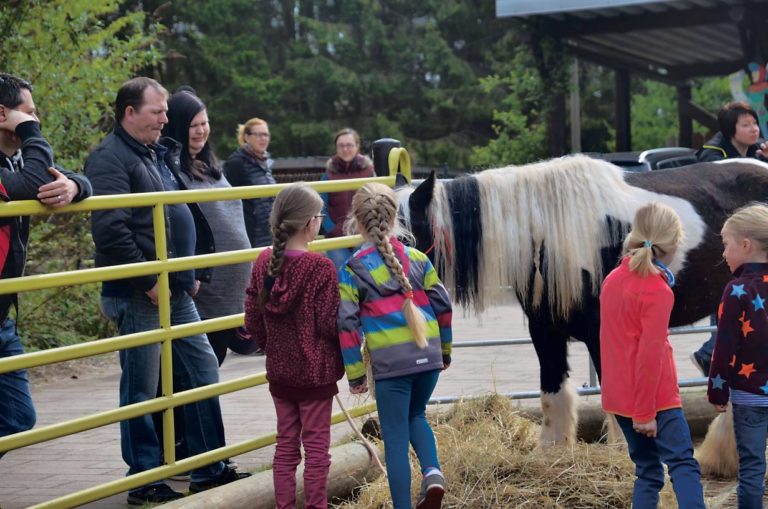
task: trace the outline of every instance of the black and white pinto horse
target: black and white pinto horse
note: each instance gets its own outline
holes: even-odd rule
[[[690,324],[713,313],[731,273],[721,259],[722,247],[719,233],[725,219],[737,208],[754,201],[763,201],[768,193],[768,165],[747,159],[698,164],[671,170],[636,173],[625,172],[610,163],[578,155],[522,166],[488,170],[444,182],[436,182],[434,174],[416,188],[408,187],[398,190],[401,209],[421,251],[428,252],[457,303],[480,312],[487,306],[502,303],[516,294],[528,319],[528,327],[540,365],[541,400],[543,416],[541,443],[573,443],[576,437],[577,417],[574,390],[568,382],[567,344],[570,337],[584,342],[600,375],[599,330],[599,289],[604,276],[617,265],[625,238],[636,210],[649,202],[661,202],[674,208],[682,220],[686,237],[669,268],[676,275],[675,300],[670,326]]]

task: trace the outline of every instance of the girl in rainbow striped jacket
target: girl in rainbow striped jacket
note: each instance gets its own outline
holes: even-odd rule
[[[366,369],[361,350],[361,332],[364,337],[376,388],[375,394],[385,447],[385,454],[390,491],[395,509],[411,509],[411,503],[408,443],[412,444],[419,461],[423,477],[416,509],[440,509],[445,489],[445,481],[439,465],[434,435],[425,417],[426,405],[436,385],[439,373],[450,365],[452,335],[451,326],[452,309],[450,299],[434,268],[425,254],[413,248],[404,246],[395,236],[397,228],[397,200],[393,190],[382,184],[366,184],[353,197],[349,229],[361,233],[366,241],[347,261],[339,272],[341,301],[338,318],[339,334],[344,364],[352,393],[365,393],[368,389]]]

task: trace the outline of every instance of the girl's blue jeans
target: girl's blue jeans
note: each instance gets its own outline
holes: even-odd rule
[[[441,370],[434,370],[414,374],[375,381],[376,400],[384,443],[387,472],[394,509],[411,509],[410,485],[411,481],[409,458],[409,443],[413,446],[423,473],[429,468],[439,468],[436,445],[434,435],[425,415],[426,406],[436,385]]]
[[[766,460],[766,433],[768,433],[768,407],[762,407],[733,404],[734,429],[739,458],[738,489],[738,508],[744,509],[762,508],[763,495],[765,488]]]
[[[667,465],[679,508],[706,509],[700,477],[700,466],[693,456],[693,448],[689,428],[681,408],[659,411],[656,416],[657,436],[653,439],[634,431],[631,418],[616,416],[627,442],[630,456],[636,466],[636,478],[634,486],[632,508],[637,509],[656,509],[659,499],[659,494],[665,483],[663,464]]]

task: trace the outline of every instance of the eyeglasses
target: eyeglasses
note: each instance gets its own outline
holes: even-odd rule
[[[352,149],[357,147],[357,145],[353,143],[342,143],[336,145],[337,149],[347,150]]]
[[[325,214],[316,214],[318,215],[314,215],[313,218],[321,218],[321,219],[325,217],[327,215]]]
[[[270,134],[269,133],[257,132],[250,132],[246,135],[255,136],[259,138],[269,138],[270,136]]]

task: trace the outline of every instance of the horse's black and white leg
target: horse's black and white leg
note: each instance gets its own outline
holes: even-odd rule
[[[537,327],[532,319],[528,325],[540,365],[541,402],[543,417],[540,444],[544,446],[556,444],[575,444],[578,416],[576,409],[576,393],[568,379],[567,344],[569,336],[565,333],[555,331],[548,327]]]

